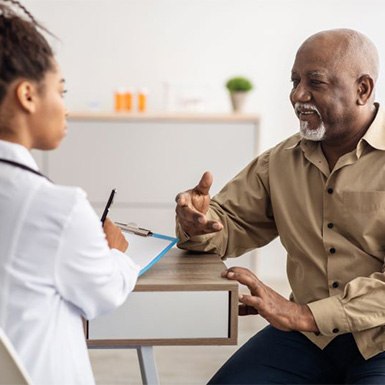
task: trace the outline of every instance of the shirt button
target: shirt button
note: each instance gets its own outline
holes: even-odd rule
[[[329,249],[330,253],[332,254],[336,253],[336,249],[333,247]]]
[[[333,193],[333,188],[328,188],[327,191],[330,195],[331,194]]]
[[[334,288],[338,288],[339,287],[339,283],[336,281],[332,283],[332,287]]]
[[[334,332],[332,333],[336,333],[335,334],[339,332],[339,329],[338,328],[334,328],[332,331]]]
[[[334,226],[334,224],[332,223],[328,223],[327,226],[329,229],[333,228]]]

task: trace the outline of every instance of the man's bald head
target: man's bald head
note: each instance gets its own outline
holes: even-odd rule
[[[353,76],[369,75],[375,83],[379,73],[379,58],[377,50],[372,41],[365,35],[357,31],[349,29],[334,29],[319,32],[306,39],[299,49],[297,55],[302,50],[316,47],[320,49],[324,52],[329,52],[329,60],[334,59],[336,65],[340,65],[346,71],[350,71]]]
[[[302,44],[297,53],[292,69],[291,77],[293,85],[290,95],[291,102],[300,121],[300,128],[304,138],[311,140],[334,141],[338,143],[346,143],[354,132],[357,137],[363,134],[375,116],[377,108],[374,102],[375,98],[375,83],[378,77],[379,69],[379,62],[377,50],[373,43],[363,34],[349,29],[336,29],[320,32],[311,36]]]

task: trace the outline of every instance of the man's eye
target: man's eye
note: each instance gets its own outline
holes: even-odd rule
[[[313,85],[321,85],[323,82],[319,80],[313,79],[309,82]]]
[[[68,92],[66,89],[61,91],[61,96],[64,97],[64,95]]]
[[[298,86],[299,82],[299,80],[297,79],[291,79],[291,81],[294,89],[295,88]]]

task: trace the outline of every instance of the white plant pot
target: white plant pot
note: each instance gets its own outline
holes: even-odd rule
[[[238,91],[240,92],[230,92],[231,101],[233,110],[235,112],[242,112],[243,109],[247,98],[247,92],[242,92]]]

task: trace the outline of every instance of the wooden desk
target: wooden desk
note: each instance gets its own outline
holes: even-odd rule
[[[152,348],[155,345],[233,345],[237,344],[238,286],[236,282],[223,279],[220,275],[225,266],[218,256],[207,254],[192,254],[177,249],[173,249],[139,279],[134,291],[120,308],[110,314],[89,322],[87,343],[89,348],[137,348],[144,383],[159,384]]]

